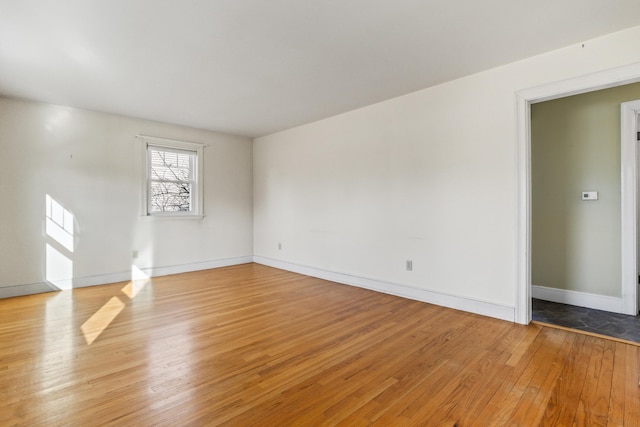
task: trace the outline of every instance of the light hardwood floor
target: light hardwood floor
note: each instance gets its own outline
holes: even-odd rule
[[[0,300],[0,425],[51,426],[84,426],[107,425],[140,426],[228,425],[247,426],[381,425],[534,426],[589,425],[640,426],[639,347],[537,325],[523,326],[295,274],[255,264],[238,266],[157,278],[148,283],[123,283],[54,293]]]

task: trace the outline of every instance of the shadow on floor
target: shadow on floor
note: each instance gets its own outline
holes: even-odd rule
[[[620,314],[563,304],[545,301],[536,299],[532,299],[532,316],[533,320],[574,329],[608,336],[621,339],[640,343],[640,317]]]

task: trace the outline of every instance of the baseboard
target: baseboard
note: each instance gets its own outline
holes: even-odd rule
[[[132,275],[138,275],[142,274],[148,277],[156,277],[187,272],[211,269],[229,266],[250,263],[254,261],[252,256],[239,257],[170,266],[146,268],[142,268],[135,272],[131,271],[101,275],[60,280],[56,280],[56,283],[42,282],[38,283],[26,284],[12,285],[0,287],[0,298],[6,298],[60,290],[85,287],[113,283],[129,281],[133,279]]]
[[[30,295],[48,292],[57,291],[58,289],[51,285],[45,282],[36,283],[17,285],[13,285],[0,287],[0,299],[22,296]]]
[[[515,308],[513,307],[441,293],[389,282],[319,269],[254,255],[253,259],[255,263],[343,284],[350,285],[406,298],[464,311],[508,321],[515,322]]]
[[[67,289],[84,287],[132,280],[132,274],[143,274],[149,277],[156,277],[173,274],[217,268],[254,262],[272,267],[343,284],[354,286],[446,307],[513,322],[515,321],[515,311],[514,307],[426,290],[400,284],[314,268],[259,256],[247,256],[171,266],[144,268],[135,273],[130,271],[126,272],[70,279],[65,281],[59,281],[57,286],[46,282],[11,286],[0,287],[0,298],[4,298]]]
[[[230,266],[251,263],[253,262],[253,256],[246,256],[242,257],[238,257],[215,260],[173,266],[145,268],[139,270],[149,277],[156,277],[174,274],[196,271],[212,269]],[[132,280],[131,272],[126,280]]]
[[[623,302],[621,298],[600,295],[583,292],[553,288],[541,286],[531,286],[531,293],[533,298],[554,302],[584,307],[616,313],[623,313]]]

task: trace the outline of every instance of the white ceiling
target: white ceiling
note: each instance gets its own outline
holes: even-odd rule
[[[640,24],[640,1],[636,0],[57,0],[0,0],[0,94],[250,136],[261,136],[395,97],[460,77]]]

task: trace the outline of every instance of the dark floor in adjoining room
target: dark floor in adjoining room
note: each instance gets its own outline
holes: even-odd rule
[[[603,335],[635,342],[640,343],[640,316],[633,316],[614,313],[604,311],[535,299],[532,299],[532,320]]]

